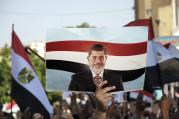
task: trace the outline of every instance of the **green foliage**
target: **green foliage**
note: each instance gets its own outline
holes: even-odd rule
[[[93,26],[91,26],[87,23],[85,22],[81,24],[74,27],[75,26],[68,26],[64,28],[96,28]]]
[[[11,66],[10,61],[10,49],[6,43],[4,47],[5,48],[0,49],[0,102],[4,103],[5,102],[10,101],[10,88],[9,88],[11,84],[10,81],[11,81],[10,78],[11,80],[10,69],[11,71],[10,64]]]
[[[45,84],[46,79],[45,75],[46,77],[45,72],[45,62],[41,61],[35,54],[31,53],[29,55],[33,66],[38,77],[40,79],[43,86],[44,88],[45,86],[46,82]]]
[[[49,100],[51,104],[54,104],[60,101],[62,101],[62,93],[60,92],[47,92],[47,95]]]
[[[85,22],[80,25],[77,25],[77,28],[90,28],[90,25],[87,23]]]

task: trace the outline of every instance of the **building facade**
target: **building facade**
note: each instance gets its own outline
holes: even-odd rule
[[[155,34],[156,37],[165,36],[169,36],[173,35],[173,3],[175,0],[135,0],[135,18],[138,19],[143,19],[152,17],[153,21],[154,30]],[[177,1],[179,0],[176,0]]]

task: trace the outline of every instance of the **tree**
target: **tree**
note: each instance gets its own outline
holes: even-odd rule
[[[96,28],[94,26],[90,26],[88,23],[84,22],[79,25],[75,26],[67,26],[64,28]]]
[[[6,103],[4,102],[10,101],[10,95],[9,97],[10,93],[11,77],[11,71],[10,64],[11,66],[10,59],[10,49],[6,43],[5,46],[1,49],[0,54],[0,98],[1,96],[0,101],[2,103]]]
[[[77,25],[77,28],[90,28],[90,25],[87,23],[85,22],[80,25]]]

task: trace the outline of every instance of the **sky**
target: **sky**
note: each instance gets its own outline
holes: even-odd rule
[[[11,45],[11,40],[12,24],[14,24],[14,29],[24,45],[28,45],[32,42],[41,41],[45,42],[46,38],[46,33],[47,29],[52,28],[57,28],[69,26],[75,26],[85,22],[92,26],[99,27],[121,27],[129,22],[134,20],[134,0],[0,0],[0,47],[2,47],[6,44]]]

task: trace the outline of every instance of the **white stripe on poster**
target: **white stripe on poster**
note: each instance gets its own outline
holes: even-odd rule
[[[107,59],[105,69],[118,70],[131,70],[138,69],[146,67],[146,55],[148,54],[140,54],[142,55],[126,56],[107,56]],[[46,52],[46,60],[62,60],[66,61],[75,62],[88,65],[89,64],[87,59],[88,53],[81,52],[65,51],[56,51],[52,52]]]

